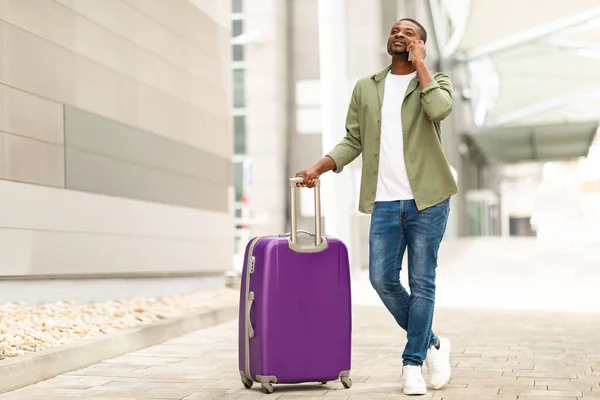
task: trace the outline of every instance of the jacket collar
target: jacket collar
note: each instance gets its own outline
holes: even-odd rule
[[[391,69],[391,64],[376,74],[372,75],[372,79],[374,79],[377,84],[378,88],[378,92],[380,100],[380,103],[382,103],[383,99],[384,84],[383,83]],[[419,83],[418,76],[415,76],[411,81],[408,86],[405,96],[405,98],[417,88]]]
[[[381,81],[381,80],[385,79],[385,78],[391,69],[391,64],[386,67],[386,68],[379,72],[371,76],[377,82]]]

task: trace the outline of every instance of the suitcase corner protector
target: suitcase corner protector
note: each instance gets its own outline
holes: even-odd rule
[[[273,375],[268,376],[256,375],[256,378],[257,382],[262,383],[269,383],[274,384],[272,383],[277,383],[278,381],[277,377]]]

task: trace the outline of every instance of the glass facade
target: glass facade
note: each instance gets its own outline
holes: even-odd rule
[[[245,116],[241,115],[239,116],[234,116],[234,154],[238,155],[242,155],[246,153],[246,144],[245,137],[246,133],[245,124]]]

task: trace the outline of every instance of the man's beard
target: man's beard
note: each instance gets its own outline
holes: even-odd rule
[[[406,44],[403,48],[399,49],[394,49],[394,45],[390,42],[388,45],[388,53],[392,56],[401,57],[399,56],[404,56],[408,57],[408,52]]]

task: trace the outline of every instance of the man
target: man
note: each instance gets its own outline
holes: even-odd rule
[[[452,85],[447,75],[430,72],[425,63],[427,32],[418,22],[410,19],[402,19],[392,26],[386,48],[392,59],[391,65],[379,73],[359,80],[354,88],[346,120],[346,136],[337,146],[314,166],[298,173],[305,180],[298,186],[313,187],[317,177],[330,170],[338,173],[362,153],[362,171],[359,212],[371,213],[369,271],[370,281],[386,307],[398,323],[407,333],[407,343],[403,353],[404,394],[427,394],[427,387],[421,372],[424,361],[428,369],[430,385],[433,389],[441,389],[450,380],[450,340],[437,337],[432,330],[438,248],[446,228],[450,198],[458,189],[445,156],[441,142],[440,122],[452,112]],[[400,270],[405,249],[408,249],[408,268],[410,296],[400,282]]]

